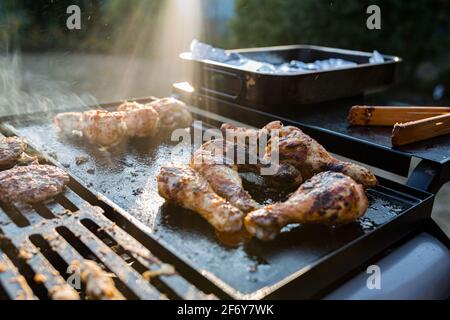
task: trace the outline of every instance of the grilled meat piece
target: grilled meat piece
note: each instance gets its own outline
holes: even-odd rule
[[[259,138],[264,134],[268,134],[269,138],[266,147],[265,154],[261,157],[266,161],[270,161],[271,150],[278,151],[280,164],[289,164],[299,170],[303,178],[307,179],[320,172],[329,171],[341,172],[349,176],[366,187],[371,187],[377,185],[377,179],[369,170],[361,166],[339,160],[331,156],[323,146],[309,136],[303,133],[299,128],[292,126],[285,126],[279,121],[273,121],[261,129],[257,134]],[[240,135],[247,135],[245,134],[255,135],[254,129],[248,129],[235,127],[228,125],[222,127],[231,130],[235,130]]]
[[[219,195],[244,212],[248,212],[259,208],[260,206],[243,187],[241,178],[237,170],[237,166],[234,161],[229,161],[226,157],[226,149],[228,145],[232,147],[232,143],[228,144],[219,138],[215,140],[211,140],[203,144],[194,154],[191,160],[190,164],[193,169],[197,171],[207,180],[214,191]]]
[[[281,161],[288,161],[301,171],[303,178],[310,178],[317,173],[325,171],[331,171],[340,172],[352,178],[357,182],[361,184],[365,187],[372,187],[377,185],[377,178],[367,169],[359,165],[339,160],[330,155],[323,146],[309,136],[303,133],[299,128],[291,126],[283,126],[280,121],[275,121],[266,126],[270,128],[269,131],[278,129],[279,135],[278,147]],[[265,153],[269,153],[273,146],[272,143],[273,139],[270,139]]]
[[[82,136],[83,127],[82,126],[82,122],[83,114],[80,112],[63,112],[65,113],[60,113],[55,116],[54,121],[57,131],[57,133],[62,135],[69,136]]]
[[[133,102],[125,101],[122,104],[117,107],[117,111],[120,112],[124,112],[136,110],[141,109],[145,107],[145,105],[139,103],[134,101]]]
[[[62,170],[54,166],[48,165],[28,165],[30,166],[17,167],[4,171],[0,172],[0,200],[8,203],[15,202],[36,203],[50,198],[62,192],[64,185],[69,182],[69,176]]]
[[[178,128],[184,128],[190,126],[192,122],[192,117],[191,113],[187,107],[184,103],[176,99],[172,98],[164,98],[153,101],[147,105],[154,108],[158,112],[160,121],[160,128],[164,130],[171,131]]]
[[[111,112],[104,110],[89,110],[82,113],[78,112],[67,112],[56,115],[54,122],[58,133],[67,136],[83,136],[93,143],[105,147],[111,147],[118,144],[128,137],[147,137],[154,136],[159,129],[168,130],[189,126],[193,120],[190,112],[184,103],[172,98],[164,98],[145,105],[134,102],[125,102],[119,106],[117,112]]]
[[[176,99],[172,98],[161,98],[144,105],[136,102],[125,102],[118,107],[118,111],[129,111],[146,109],[150,109],[155,110],[158,115],[159,121],[157,126],[161,129],[170,131],[177,128],[181,128],[188,127],[192,122],[192,116],[190,112],[184,103]]]
[[[228,141],[238,145],[244,144],[247,151],[246,159],[253,159],[253,164],[247,163],[237,165],[240,172],[247,171],[252,172],[257,174],[261,174],[263,168],[271,168],[272,174],[263,175],[267,183],[278,188],[296,188],[304,181],[300,171],[288,160],[283,159],[283,156],[279,157],[278,162],[273,160],[269,150],[265,150],[270,139],[270,124],[261,129],[257,129],[240,127],[224,123],[221,127],[222,136]]]
[[[226,140],[232,142],[236,144],[243,144],[252,151],[249,151],[256,155],[263,156],[259,154],[259,144],[264,143],[260,141],[263,135],[268,133],[268,131],[263,129],[257,129],[242,127],[238,127],[234,125],[226,123],[223,123],[220,129],[222,133],[222,137]],[[264,151],[267,142],[265,142],[262,147]]]
[[[158,191],[161,196],[167,200],[171,201],[187,209],[195,211],[205,218],[213,227],[222,232],[233,232],[241,229],[244,215],[242,211],[232,205],[223,198],[216,194],[206,180],[197,172],[188,166],[168,166],[162,167],[158,179]]]
[[[256,156],[249,154],[249,148],[243,145],[220,139],[215,139],[205,143],[196,151],[191,159],[190,166],[201,174],[207,180],[214,191],[219,195],[244,212],[248,212],[259,208],[260,206],[243,187],[242,180],[238,172],[252,172],[256,174],[260,174],[262,168],[270,166],[270,163],[263,161]],[[263,176],[269,184],[276,187],[285,188],[293,185],[298,186],[302,181],[300,172],[293,166],[286,163],[279,165],[275,165],[273,169],[275,173],[272,175]]]
[[[17,137],[0,137],[0,166],[8,166],[12,165],[18,161],[24,152],[26,148],[26,143],[21,139]]]
[[[127,125],[126,125],[124,113],[118,113],[101,110],[89,110],[82,113],[74,112],[69,112],[61,113],[55,116],[54,121],[58,134],[71,137],[73,136],[84,137],[91,143],[104,147],[110,147],[119,144],[126,136]]]
[[[118,107],[118,111],[124,114],[124,119],[127,126],[127,135],[131,137],[145,137],[154,136],[158,130],[159,124],[159,115],[157,111],[152,107],[148,105],[144,105],[134,102],[125,102]]]
[[[258,210],[249,213],[245,219],[245,226],[248,231],[259,239],[264,240],[273,240],[279,232],[281,228],[290,223],[299,223],[303,224],[310,223],[341,224],[351,222],[364,214],[368,206],[368,200],[365,194],[363,187],[351,178],[341,173],[327,171],[318,174],[306,181],[284,202],[272,204]]]
[[[103,110],[90,110],[83,113],[82,124],[83,130],[83,134],[90,142],[104,147],[108,147],[116,145],[123,141],[126,136],[127,124],[126,126],[125,118],[123,113],[110,112]]]

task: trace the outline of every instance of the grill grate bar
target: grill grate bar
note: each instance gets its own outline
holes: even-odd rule
[[[134,238],[132,237],[123,230],[117,226],[109,224],[103,219],[101,219],[97,214],[90,217],[103,232],[116,241],[119,246],[128,254],[150,271],[158,271],[161,267],[161,261],[155,257],[143,246]],[[176,273],[168,275],[162,275],[157,277],[161,283],[170,289],[179,299],[194,299],[207,298],[204,293],[200,291],[186,280],[177,274]]]
[[[92,210],[88,218],[94,220],[96,224],[122,247],[135,259],[149,270],[154,271],[161,268],[161,263],[158,258],[155,257],[135,239],[127,234],[125,231],[113,224],[103,216]],[[205,298],[205,294],[197,289],[186,280],[177,274],[170,275],[163,275],[158,278],[160,282],[170,290],[176,296],[182,299]],[[78,208],[85,207],[87,202],[71,189],[69,189],[64,193],[64,197],[66,198]]]
[[[28,239],[24,239],[20,244],[14,243],[15,246],[26,255],[31,255],[28,257],[22,257],[35,273],[34,280],[37,283],[42,283],[47,290],[50,298],[51,298],[53,293],[57,293],[58,289],[63,289],[68,292],[76,296],[77,294],[74,289],[70,286],[60,274]]]
[[[0,227],[4,227],[14,223],[13,222],[11,218],[10,218],[2,208],[0,205]]]
[[[5,225],[5,229],[12,229],[17,230],[17,227],[22,228],[29,226],[30,224],[29,220],[13,206],[9,204],[0,203],[0,212],[1,218],[0,218],[3,222],[3,225]]]
[[[53,229],[46,231],[42,233],[43,238],[48,241],[52,249],[59,254],[64,261],[69,265],[76,260],[81,261],[84,259],[64,238]]]
[[[14,203],[14,204],[11,209],[16,210],[21,214],[28,220],[31,225],[36,225],[43,222],[44,218],[31,206],[26,204],[17,203]]]
[[[23,300],[37,300],[37,297],[33,293],[31,289],[27,283],[25,279],[20,273],[8,257],[0,250],[0,286],[6,294],[8,299]]]
[[[45,207],[52,212],[55,216],[59,216],[65,213],[66,213],[67,209],[55,198],[55,201],[53,201],[45,203]]]
[[[77,251],[58,233],[53,229],[49,229],[42,233],[43,238],[47,241],[54,252],[55,252],[63,259],[67,266],[70,266],[73,262],[78,261],[83,261],[83,256]],[[68,276],[76,272],[75,270],[67,270]],[[73,285],[81,285],[81,283],[70,283]],[[76,281],[79,279],[73,279]],[[70,279],[67,280],[70,281]]]
[[[138,296],[144,299],[159,299],[163,298],[162,293],[152,286],[138,273],[133,269],[114,252],[107,246],[93,235],[83,226],[78,222],[70,226],[70,230],[88,247],[105,266],[109,269]]]
[[[69,188],[67,188],[66,193],[65,191],[63,195],[60,195],[60,197],[63,197],[79,209],[84,206],[85,206],[87,202],[71,189]]]

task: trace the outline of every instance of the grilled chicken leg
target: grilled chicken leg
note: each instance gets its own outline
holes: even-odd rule
[[[377,179],[369,170],[359,165],[339,160],[330,155],[323,146],[309,136],[305,134],[298,128],[291,126],[284,126],[278,121],[274,121],[267,126],[272,130],[279,130],[280,136],[278,145],[280,157],[287,160],[291,158],[290,162],[300,170],[304,178],[309,178],[320,172],[329,171],[340,172],[352,178],[357,182],[361,184],[365,187],[371,187],[377,185]],[[268,152],[273,147],[270,140],[266,152]]]
[[[244,212],[248,212],[255,209],[259,208],[260,206],[243,187],[241,178],[238,173],[237,166],[234,161],[229,161],[226,157],[226,147],[232,144],[227,144],[221,139],[215,140],[211,140],[202,145],[194,154],[190,164],[193,169],[197,171],[207,180],[214,191],[219,195]]]
[[[358,184],[351,178],[341,173],[326,171],[316,175],[302,184],[294,194],[285,202],[269,205],[263,208],[249,213],[245,219],[245,226],[247,230],[261,240],[271,240],[275,238],[281,228],[290,223],[312,223],[341,224],[353,221],[364,214],[368,206],[368,201],[362,186]]]
[[[257,158],[253,158],[251,162],[247,147],[239,148],[237,144],[219,139],[215,139],[205,143],[194,153],[190,164],[192,168],[200,173],[209,183],[214,191],[219,195],[244,212],[248,212],[259,208],[260,206],[243,187],[242,180],[238,172],[252,172],[260,175],[261,168],[271,165]],[[287,164],[284,164],[275,166],[273,175],[264,176],[271,185],[280,187],[286,184],[293,185],[291,184],[299,185],[301,182],[301,176],[299,171],[292,166]]]
[[[192,117],[191,113],[187,107],[184,103],[176,99],[170,97],[156,100],[146,105],[155,109],[159,115],[160,121],[160,128],[164,130],[171,131],[177,128],[184,128],[190,126],[192,122]]]
[[[281,158],[277,161],[273,161],[271,153],[267,151],[267,144],[270,139],[270,126],[266,126],[261,129],[246,128],[224,123],[221,127],[222,136],[225,140],[234,144],[235,146],[240,145],[244,145],[247,151],[246,159],[254,158],[253,164],[246,163],[244,164],[238,164],[238,170],[252,172],[261,175],[264,168],[270,173],[263,175],[267,183],[278,188],[283,188],[298,187],[303,180],[301,173],[296,167]]]
[[[116,145],[123,141],[126,135],[127,127],[124,119],[125,117],[123,113],[114,112],[110,112],[103,110],[90,110],[83,113],[82,120],[83,135],[92,143],[105,147],[115,146]]]
[[[195,211],[205,218],[209,223],[219,231],[224,232],[234,232],[241,229],[244,215],[242,211],[232,205],[214,192],[206,180],[197,172],[187,166],[168,166],[162,168],[158,177],[158,191],[161,196],[167,200],[172,201],[185,208]]]
[[[309,136],[305,134],[298,128],[291,126],[285,126],[279,121],[273,121],[259,131],[258,136],[262,134],[268,134],[269,138],[263,158],[268,160],[273,148],[278,148],[279,158],[279,162],[283,164],[289,164],[300,170],[302,178],[307,179],[320,172],[329,171],[341,172],[349,176],[365,187],[371,187],[377,185],[377,179],[369,170],[361,166],[339,160],[331,156],[323,146]],[[235,128],[238,134],[246,134],[255,135],[254,129]],[[226,124],[225,128],[233,130],[232,126]]]
[[[159,124],[159,116],[155,109],[150,106],[144,105],[134,102],[128,102],[126,101],[117,108],[118,112],[122,112],[124,115],[124,120],[126,124],[127,128],[127,135],[131,137],[150,137],[155,135],[157,131]]]

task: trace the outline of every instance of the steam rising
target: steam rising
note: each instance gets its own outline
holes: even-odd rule
[[[28,71],[24,70],[20,54],[16,53],[8,56],[0,56],[0,116],[39,112],[44,111],[61,110],[90,105],[98,103],[92,95],[88,94],[78,95],[71,91],[70,86],[64,82],[51,80],[44,76],[34,74]]]
[[[188,50],[190,42],[195,38],[201,38],[202,16],[202,0],[166,0],[158,13],[156,22],[149,19],[142,19],[142,15],[148,14],[138,5],[120,29],[115,45],[104,55],[84,53],[27,54],[15,53],[0,54],[0,116],[44,111],[67,110],[84,106],[97,104],[97,99],[104,101],[123,99],[139,96],[170,95],[173,82],[190,80],[190,72],[178,57],[179,53]],[[134,39],[126,57],[121,54],[120,48],[124,39]],[[39,69],[44,60],[49,66],[41,72],[30,72],[28,63],[31,59]],[[53,73],[69,72],[74,73],[76,77],[58,76],[62,81],[55,80],[48,72]],[[70,81],[81,78],[81,86]],[[10,48],[6,42],[2,48]]]
[[[123,37],[135,39],[134,47],[124,70],[120,84],[119,91],[129,93],[136,84],[135,79],[140,79],[146,83],[148,87],[159,88],[158,83],[164,85],[163,94],[168,95],[171,91],[171,87],[174,82],[185,81],[190,81],[191,71],[186,63],[185,65],[178,56],[181,52],[188,51],[192,39],[201,37],[202,23],[202,0],[166,0],[157,17],[156,24],[149,21],[145,24],[141,24],[143,20],[131,18],[129,24],[138,23],[138,26],[128,26],[124,29],[128,31],[121,35]],[[150,69],[142,70],[142,64],[139,62],[142,57],[154,61]],[[148,92],[148,95],[157,95],[161,92]],[[141,31],[137,34],[133,34],[137,28]]]

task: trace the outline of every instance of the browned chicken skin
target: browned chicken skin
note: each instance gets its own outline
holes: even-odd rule
[[[335,158],[330,155],[323,146],[309,136],[305,134],[298,128],[291,126],[285,126],[279,121],[273,121],[262,128],[258,135],[264,134],[269,134],[269,138],[263,158],[267,160],[269,159],[272,149],[275,145],[278,146],[279,158],[280,165],[288,163],[296,168],[301,172],[301,176],[305,179],[311,178],[313,175],[323,171],[330,171],[341,172],[351,177],[356,181],[364,185],[364,187],[371,187],[377,185],[377,179],[369,170],[361,166],[351,163],[342,161]],[[247,134],[254,135],[254,129],[235,128],[242,134]],[[233,127],[229,125],[225,126],[229,129]]]
[[[225,141],[221,139],[215,139],[204,143],[199,149],[195,151],[190,163],[191,167],[202,175],[209,183],[214,191],[219,195],[244,212],[248,212],[255,209],[259,208],[260,206],[243,187],[242,180],[238,172],[252,172],[256,174],[260,174],[262,168],[269,165],[262,159],[253,157],[251,162],[247,146],[235,144],[229,141]],[[301,177],[300,172],[291,165],[286,164],[276,166],[274,175],[264,176],[269,184],[284,189],[286,184],[298,186],[301,182]],[[241,161],[237,161],[239,153],[241,157]]]
[[[222,232],[234,232],[241,229],[244,215],[242,211],[232,205],[213,191],[206,179],[197,172],[188,166],[168,166],[162,168],[158,177],[158,192],[162,197],[175,203],[183,207],[197,212],[209,222],[213,227]]]
[[[90,110],[83,113],[82,119],[83,127],[83,134],[90,142],[105,147],[115,146],[124,140],[127,127],[124,121],[124,114],[102,110]]]
[[[159,115],[160,121],[160,128],[164,130],[170,131],[179,128],[184,128],[190,126],[192,122],[192,116],[190,112],[184,103],[176,99],[168,97],[156,100],[146,105],[154,108]]]
[[[68,136],[78,136],[87,138],[90,142],[105,147],[112,147],[120,143],[128,137],[149,137],[153,136],[160,130],[172,130],[176,128],[186,127],[190,125],[192,121],[192,116],[186,105],[180,101],[172,98],[163,98],[144,105],[136,102],[125,102],[118,107],[118,111],[114,112],[103,110],[89,110],[82,113],[78,112],[67,112],[58,114],[54,120],[58,133]]]
[[[238,166],[240,171],[249,171],[258,174],[262,174],[262,168],[266,169],[271,168],[271,174],[264,175],[266,182],[275,187],[280,188],[290,188],[299,186],[303,180],[301,173],[297,168],[288,161],[284,161],[281,156],[278,162],[272,160],[270,150],[267,150],[267,145],[270,140],[270,127],[266,126],[261,129],[256,129],[239,127],[229,124],[223,124],[221,127],[222,134],[225,139],[237,145],[244,143],[250,155],[248,158],[252,157],[256,157],[255,165],[242,164]]]
[[[191,167],[202,175],[207,180],[214,191],[219,195],[244,212],[248,212],[255,209],[259,208],[260,206],[243,187],[241,178],[238,172],[237,165],[231,163],[233,161],[227,161],[226,152],[227,145],[220,139],[211,140],[202,145],[194,154],[190,163]]]
[[[117,108],[118,111],[124,113],[124,120],[126,124],[127,128],[127,135],[131,137],[150,137],[156,135],[159,124],[159,115],[157,111],[152,107],[147,105],[143,105],[135,102],[125,102]]]
[[[318,174],[303,183],[296,192],[291,195],[287,201],[270,205],[249,213],[245,219],[245,226],[247,230],[261,240],[273,240],[282,228],[289,223],[310,223],[341,224],[353,221],[364,214],[368,206],[368,201],[362,186],[349,177],[341,173],[327,171]]]

